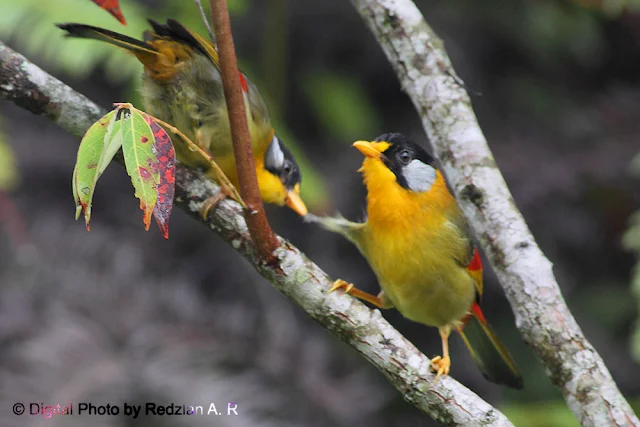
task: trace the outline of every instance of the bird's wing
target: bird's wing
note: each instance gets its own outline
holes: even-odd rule
[[[361,240],[360,236],[366,225],[365,223],[359,223],[350,221],[339,215],[332,217],[326,216],[322,217],[311,214],[307,214],[304,218],[305,222],[309,222],[319,224],[325,229],[342,235],[359,247]]]
[[[483,291],[483,270],[482,263],[480,258],[478,249],[475,247],[473,247],[473,254],[470,261],[466,267],[473,279],[476,287],[477,293],[477,299],[479,300],[482,295]]]
[[[261,155],[267,150],[272,137],[272,126],[266,102],[257,87],[243,72],[239,70],[239,75],[247,112],[249,129],[252,136],[252,147],[256,155]],[[185,29],[198,44],[206,55],[213,63],[218,70],[220,69],[219,56],[217,51],[213,43],[198,34],[187,29]]]
[[[458,206],[456,204],[455,209],[451,214],[450,219],[451,222],[459,232],[460,237],[466,240],[467,244],[467,249],[462,253],[460,258],[456,261],[467,270],[473,279],[477,292],[477,300],[479,301],[483,291],[483,269],[482,264],[477,247],[475,245],[472,237],[470,228],[466,220]]]
[[[203,121],[209,123],[210,129],[203,130],[203,137],[210,139],[210,149],[214,155],[220,156],[232,153],[231,142],[231,136],[223,94],[219,55],[213,42],[183,26],[173,19],[169,19],[165,25],[150,20],[154,33],[145,33],[145,38],[162,38],[185,44],[206,57],[214,66],[215,76],[210,75],[206,80],[209,87],[203,89],[201,96],[195,98],[202,116],[209,118]],[[257,87],[240,71],[238,71],[246,107],[249,127],[252,138],[252,146],[255,155],[259,155],[265,152],[273,135],[271,122],[267,106]],[[222,102],[212,105],[211,99],[219,98]]]

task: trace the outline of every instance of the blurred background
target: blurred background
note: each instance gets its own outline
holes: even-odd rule
[[[4,426],[77,425],[127,426],[132,422],[125,417],[16,417],[9,408],[16,402],[120,404],[152,402],[225,407],[228,401],[238,403],[238,417],[141,417],[136,425],[215,426],[434,426],[434,422],[405,402],[374,368],[270,287],[230,246],[176,209],[167,242],[154,227],[145,233],[129,179],[122,167],[109,168],[96,187],[91,233],[75,220],[70,181],[78,142],[47,120],[0,101],[0,424]],[[542,249],[551,261],[570,309],[636,410],[640,409],[640,335],[637,322],[640,292],[640,191],[640,2],[629,0],[451,0],[447,2],[420,0],[416,4],[444,41],[455,68],[467,85],[478,119],[518,205]],[[399,131],[426,145],[419,119],[377,43],[349,2],[342,0],[229,0],[235,41],[243,70],[256,82],[266,96],[280,136],[294,149],[303,171],[303,195],[313,213],[340,213],[353,220],[363,217],[366,193],[357,172],[362,156],[349,146],[355,139],[371,139],[384,132]],[[146,27],[146,16],[162,21],[170,16],[205,33],[194,2],[120,0],[127,27],[87,0],[0,0],[0,39],[105,108],[118,101],[141,103],[137,91],[142,66],[133,58],[104,43],[65,40],[53,23],[74,21],[103,26],[138,38]],[[516,392],[489,383],[481,377],[458,337],[453,338],[453,376],[506,413],[517,426],[570,426],[579,425],[527,346],[519,338],[510,308],[492,272],[486,269],[485,312],[514,355],[524,374],[525,390]],[[348,280],[375,294],[378,290],[375,278],[355,247],[338,237],[303,223],[290,210],[268,207],[271,225],[333,276]],[[384,316],[431,358],[441,351],[437,331],[405,320],[396,311],[384,312]]]

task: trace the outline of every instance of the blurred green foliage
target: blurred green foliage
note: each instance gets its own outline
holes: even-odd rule
[[[75,78],[86,78],[99,64],[104,63],[107,78],[114,82],[121,82],[137,77],[140,73],[140,65],[123,51],[104,43],[90,43],[80,40],[67,40],[54,23],[79,22],[102,27],[138,38],[149,28],[147,17],[163,21],[168,17],[176,19],[190,27],[205,33],[204,25],[193,1],[169,2],[152,7],[146,7],[135,1],[121,0],[121,8],[128,23],[124,27],[108,13],[100,9],[89,0],[58,0],[54,2],[37,0],[22,0],[18,2],[7,0],[0,0],[0,37],[4,40],[14,40],[16,46],[19,51],[50,70],[61,70]],[[242,13],[248,6],[247,0],[229,0],[230,13]],[[208,6],[206,0],[203,5]]]
[[[275,118],[273,124],[278,133],[278,137],[282,139],[291,150],[300,168],[302,175],[301,196],[304,200],[306,204],[314,209],[325,210],[329,201],[329,195],[323,180],[322,176],[315,168],[311,160],[300,147],[300,143],[304,144],[304,140],[300,138],[296,139],[287,127],[282,124]]]
[[[504,405],[501,410],[516,427],[578,427],[581,425],[563,401],[552,400],[548,402],[517,404]],[[640,408],[640,400],[630,400],[631,407],[636,413]]]
[[[631,290],[637,301],[638,313],[640,313],[640,210],[633,214],[630,220],[630,225],[623,237],[623,245],[629,250],[635,252],[638,260],[632,274],[631,285]],[[636,321],[635,331],[631,337],[632,353],[636,361],[640,362],[640,316]],[[631,172],[636,178],[640,179],[640,153],[638,153],[631,162]]]
[[[379,127],[380,119],[377,110],[373,107],[375,103],[369,96],[360,81],[354,76],[334,74],[324,71],[314,71],[306,76],[304,80],[304,89],[316,116],[326,130],[340,141],[355,141],[365,135],[382,133]]]
[[[564,65],[565,61],[574,61],[585,67],[593,66],[606,59],[602,54],[604,45],[604,34],[599,22],[602,10],[575,6],[569,1],[524,1],[500,0],[493,2],[494,7],[488,8],[486,2],[465,2],[465,9],[460,9],[460,2],[450,2],[448,13],[452,18],[463,20],[475,15],[478,24],[491,33],[505,39],[514,41],[519,53],[535,62],[537,66],[546,69],[555,69]]]
[[[578,427],[581,425],[563,401],[555,400],[554,401],[535,403],[505,405],[501,410],[514,425],[520,427]]]
[[[3,131],[3,121],[1,116],[0,119],[0,191],[10,191],[18,184],[18,173],[16,161],[11,147],[9,144]]]
[[[602,0],[601,5],[601,10],[606,14],[612,17],[617,17],[626,10],[635,10],[640,9],[640,0]],[[577,0],[581,3],[589,3],[583,0]]]
[[[146,10],[136,3],[125,2],[123,8],[128,24],[125,28],[109,14],[101,10],[94,4],[86,0],[58,0],[54,2],[44,2],[37,0],[24,0],[20,2],[13,2],[9,0],[0,0],[0,7],[4,11],[0,16],[0,38],[13,40],[19,51],[48,69],[56,71],[60,70],[76,78],[85,78],[101,63],[105,64],[107,78],[113,81],[123,81],[140,73],[140,67],[125,52],[103,43],[87,43],[77,40],[65,40],[61,31],[53,23],[80,22],[103,27],[138,37],[148,25],[146,21]]]

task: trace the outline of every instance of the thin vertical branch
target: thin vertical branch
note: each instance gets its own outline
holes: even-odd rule
[[[231,30],[229,15],[226,0],[210,0],[212,20],[217,41],[223,84],[230,124],[241,195],[249,209],[245,215],[249,231],[262,258],[268,260],[272,260],[274,251],[279,245],[278,241],[270,227],[264,209],[259,190],[251,144],[251,137],[249,132],[240,77]]]
[[[214,42],[215,44],[215,38],[214,34],[210,25],[206,14],[203,7],[201,0],[195,0],[197,6],[199,10],[204,23],[207,29],[209,35],[213,43]]]

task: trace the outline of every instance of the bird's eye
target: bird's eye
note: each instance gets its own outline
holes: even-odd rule
[[[283,169],[285,175],[289,175],[292,171],[293,168],[291,162],[289,162],[288,160],[284,162]]]
[[[398,159],[405,165],[409,164],[412,158],[411,153],[407,150],[402,150],[398,155]]]

